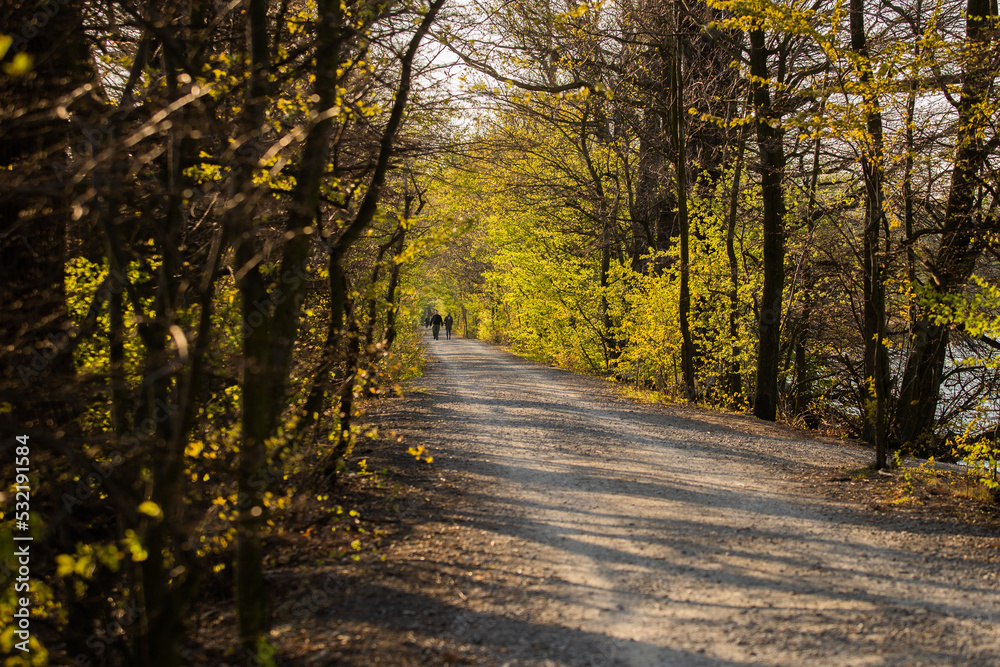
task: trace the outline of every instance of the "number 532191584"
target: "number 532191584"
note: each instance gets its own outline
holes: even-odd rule
[[[23,435],[16,438],[19,444],[15,449],[15,493],[15,519],[19,527],[27,528],[26,524],[28,520],[30,505],[30,482],[28,474],[30,470],[30,452],[27,435]]]

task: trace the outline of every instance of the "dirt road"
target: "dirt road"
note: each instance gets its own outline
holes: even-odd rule
[[[833,503],[804,481],[815,466],[856,467],[870,461],[870,451],[804,438],[798,433],[741,416],[623,402],[608,383],[537,365],[472,340],[428,341],[429,361],[407,439],[429,443],[442,481],[459,489],[463,500],[439,529],[442,563],[428,566],[450,611],[436,620],[414,617],[409,637],[436,632],[457,648],[442,661],[504,665],[1000,665],[1000,608],[994,538],[950,533],[937,526],[877,521],[870,511]]]

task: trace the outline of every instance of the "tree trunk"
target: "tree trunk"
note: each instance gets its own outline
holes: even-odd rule
[[[177,322],[183,261],[181,256],[182,234],[186,219],[183,193],[190,178],[184,175],[196,147],[188,132],[194,121],[191,110],[186,106],[177,111],[166,138],[165,168],[161,177],[165,208],[156,240],[163,262],[156,272],[156,296],[155,317],[149,324],[144,340],[147,353],[147,378],[144,382],[152,398],[146,409],[148,416],[157,422],[157,439],[151,455],[152,483],[149,498],[160,508],[161,516],[145,519],[144,539],[150,553],[143,567],[148,619],[148,665],[169,667],[180,664],[180,648],[184,632],[185,610],[198,576],[195,548],[183,534],[184,500],[184,453],[187,443],[187,430],[194,408],[192,401],[201,366],[188,355],[179,355],[188,372],[179,374],[176,380],[165,372],[172,362],[168,341],[185,335]],[[167,94],[170,100],[179,100],[185,93],[180,77],[184,64],[198,69],[198,63],[180,63],[174,49],[164,49],[161,54]],[[209,336],[211,319],[203,309],[198,341],[203,344]],[[188,44],[192,36],[183,28],[178,36],[180,44]],[[169,405],[168,414],[161,414],[164,405]],[[154,13],[154,21],[163,18]]]
[[[335,468],[326,470],[328,475],[335,479],[338,468],[350,453],[353,443],[353,436],[351,432],[354,416],[354,389],[359,364],[360,352],[360,330],[354,310],[354,300],[350,299],[345,302],[345,317],[347,321],[345,367],[344,376],[338,396],[338,408],[340,415],[339,429],[340,433],[334,448],[331,462]]]
[[[253,219],[256,209],[249,194],[253,187],[251,179],[257,151],[251,150],[234,175],[232,184],[235,194],[243,195],[245,204],[233,208],[226,222],[232,225],[237,244],[236,251],[237,273],[243,274],[238,283],[241,300],[243,362],[241,383],[242,433],[238,471],[238,509],[235,566],[236,605],[241,649],[245,660],[255,660],[262,664],[273,664],[267,641],[266,589],[262,569],[263,558],[262,531],[265,524],[264,495],[267,489],[267,465],[266,442],[274,431],[270,365],[270,317],[266,286],[259,269]],[[250,67],[245,113],[241,127],[244,138],[252,141],[258,138],[262,130],[270,69],[267,12],[268,0],[249,0],[247,15]]]
[[[654,244],[655,219],[658,217],[656,201],[659,180],[657,155],[654,151],[651,138],[659,132],[658,122],[660,116],[648,105],[643,111],[643,118],[640,130],[638,154],[636,170],[634,206],[630,216],[632,231],[631,264],[632,270],[638,273],[646,273],[649,260],[643,259],[651,250]]]
[[[602,210],[601,260],[600,265],[599,283],[601,290],[600,308],[602,327],[601,338],[605,353],[605,370],[610,373],[614,371],[615,363],[620,354],[612,329],[612,323],[607,295],[607,289],[609,285],[609,277],[611,253],[611,243],[610,228],[611,222]]]
[[[981,233],[977,226],[977,193],[980,172],[988,157],[981,133],[983,121],[978,116],[994,75],[982,51],[995,37],[991,17],[996,17],[996,7],[988,0],[967,0],[967,49],[961,97],[958,107],[958,126],[956,158],[937,252],[929,267],[931,292],[942,297],[957,292],[965,286],[983,249]],[[911,346],[902,382],[894,430],[899,443],[918,450],[930,434],[935,421],[946,353],[949,341],[949,330],[936,324],[930,313],[921,308],[912,329]]]
[[[386,326],[384,352],[388,353],[392,346],[397,335],[396,326],[396,321],[398,314],[398,306],[396,302],[396,293],[399,284],[401,265],[398,261],[402,254],[405,244],[406,230],[402,227],[398,231],[386,295]]]
[[[741,404],[743,391],[741,370],[739,357],[741,353],[738,328],[740,304],[739,299],[739,267],[735,247],[735,232],[738,214],[740,187],[746,145],[745,124],[739,134],[727,222],[726,248],[729,272],[729,285],[728,296],[729,302],[728,325],[728,335],[731,347],[730,356],[726,363],[727,368],[724,383],[728,404],[734,408]]]
[[[888,352],[884,344],[886,334],[884,285],[880,237],[885,215],[884,176],[884,152],[881,108],[879,99],[874,93],[864,20],[864,0],[850,0],[850,21],[851,47],[858,57],[858,76],[864,91],[867,136],[862,149],[862,169],[866,187],[863,241],[863,335],[865,348],[864,369],[865,392],[872,407],[865,406],[865,427],[862,437],[876,446],[876,467],[880,469],[887,464],[886,422],[889,382]]]
[[[785,157],[783,142],[784,132],[779,126],[780,118],[775,116],[771,106],[765,34],[761,27],[750,31],[750,54],[757,141],[761,160],[763,219],[763,269],[764,275],[758,324],[758,360],[754,406],[754,415],[761,419],[774,421],[777,415],[778,393],[778,371],[780,360],[780,330],[784,281],[784,226],[785,206],[783,192]]]
[[[686,151],[683,68],[683,50],[682,41],[677,37],[673,37],[674,46],[670,70],[673,101],[670,118],[674,147],[673,153],[677,203],[680,250],[679,266],[680,278],[678,304],[679,324],[682,341],[681,358],[685,395],[688,401],[694,402],[697,398],[696,381],[694,367],[694,344],[689,321],[691,306],[690,283],[689,218],[687,196],[687,160]],[[676,25],[680,23],[679,10],[675,7]]]
[[[10,404],[14,421],[23,428],[64,426],[71,416],[75,372],[72,355],[63,353],[73,332],[65,297],[65,264],[67,257],[67,224],[71,215],[71,195],[62,195],[66,187],[66,151],[76,131],[70,122],[58,117],[47,103],[70,97],[74,89],[97,82],[87,40],[77,5],[64,6],[38,34],[28,40],[13,28],[29,26],[35,11],[32,3],[5,3],[0,10],[0,23],[15,41],[5,63],[20,47],[35,60],[30,74],[19,78],[0,73],[4,101],[0,110],[0,168],[3,187],[0,199],[0,307],[0,403]],[[89,99],[80,97],[69,108],[87,122],[94,120],[85,107]]]

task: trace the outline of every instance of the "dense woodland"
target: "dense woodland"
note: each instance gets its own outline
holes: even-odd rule
[[[363,406],[391,394],[419,369],[419,319],[430,306],[454,312],[458,334],[510,345],[516,352],[678,400],[738,410],[872,442],[876,467],[910,454],[961,457],[995,469],[1000,423],[1000,157],[997,7],[989,1],[653,0],[647,2],[267,0],[137,2],[50,0],[0,5],[0,402],[5,480],[12,482],[16,435],[30,444],[36,599],[32,654],[15,652],[13,574],[5,569],[0,648],[40,665],[53,656],[87,656],[88,664],[180,665],[188,613],[206,579],[231,586],[246,664],[272,664],[262,542],[291,498],[336,486],[358,439],[378,437],[364,424]],[[140,610],[119,641],[100,633],[126,608]]]

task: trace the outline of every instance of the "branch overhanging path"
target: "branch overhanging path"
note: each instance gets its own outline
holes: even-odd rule
[[[1000,665],[1000,597],[993,565],[972,556],[968,561],[941,547],[964,537],[908,526],[871,524],[870,513],[825,499],[798,474],[813,467],[862,466],[871,453],[801,436],[747,417],[642,405],[620,400],[606,383],[529,362],[479,342],[459,339],[433,341],[427,336],[428,363],[406,440],[430,444],[437,469],[463,488],[463,500],[450,510],[455,527],[477,536],[462,562],[481,562],[487,575],[454,582],[454,600],[441,601],[462,609],[444,634],[458,642],[479,647],[481,657],[513,665],[767,665],[952,664]]]

